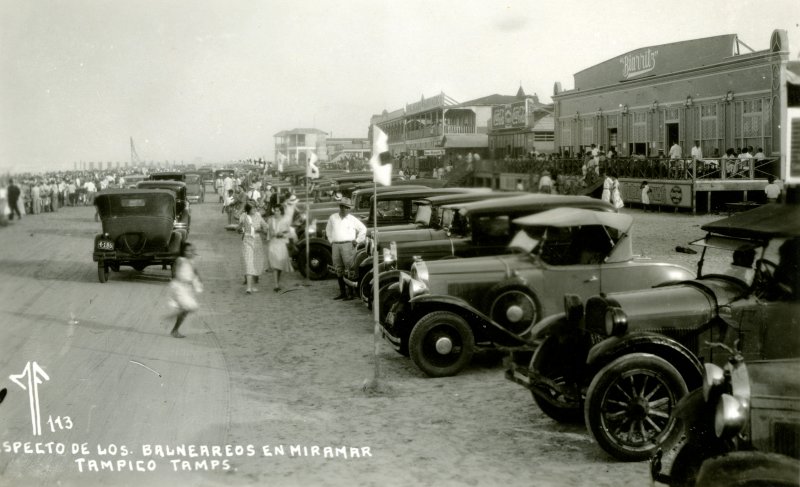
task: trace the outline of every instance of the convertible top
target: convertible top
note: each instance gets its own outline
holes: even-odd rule
[[[514,223],[521,226],[538,226],[567,227],[591,225],[601,225],[613,228],[626,233],[630,230],[633,220],[632,216],[624,214],[570,207],[560,207],[538,213],[515,219]]]
[[[701,227],[705,231],[733,237],[748,238],[767,238],[800,237],[800,204],[767,204],[754,209],[731,216],[705,225]]]

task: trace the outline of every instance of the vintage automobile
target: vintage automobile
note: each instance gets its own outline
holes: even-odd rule
[[[106,283],[111,269],[117,273],[122,265],[130,266],[139,271],[150,265],[172,266],[180,251],[180,244],[187,239],[187,232],[173,227],[176,216],[176,197],[173,191],[162,189],[110,189],[98,193],[95,199],[102,225],[102,233],[95,236],[93,248],[93,261],[97,262],[99,282]]]
[[[742,355],[722,344],[713,344],[730,353],[731,358],[723,367],[709,363],[704,366],[702,387],[691,392],[678,403],[675,412],[682,435],[674,444],[664,444],[650,460],[652,480],[675,487],[748,485],[800,486],[800,369],[800,321],[770,323],[771,331],[764,338],[764,355],[772,359],[746,361]]]
[[[124,180],[124,188],[135,188],[138,183],[142,181],[148,180],[149,176],[141,174],[133,174],[129,175],[126,175],[122,177]]]
[[[420,198],[433,195],[466,193],[471,192],[489,192],[489,188],[424,188],[410,189],[403,187],[394,191],[379,191],[377,195],[378,216],[377,221],[379,226],[399,224],[403,223],[412,227],[417,206],[412,203]],[[311,211],[309,228],[314,230],[314,234],[309,236],[309,277],[313,280],[324,279],[332,275],[329,268],[332,261],[331,252],[331,246],[326,237],[325,230],[329,216],[336,212],[336,209],[321,209]],[[304,276],[306,269],[306,256],[304,251],[306,244],[304,232],[300,232],[298,246],[300,251],[294,258],[297,267]],[[372,204],[369,204],[370,211],[368,216],[362,220],[368,228],[374,225],[375,220]],[[372,191],[363,193],[365,201],[370,201]],[[355,198],[360,201],[363,194],[359,193]]]
[[[449,220],[446,239],[399,242],[394,245],[395,252],[391,257],[392,262],[382,264],[382,270],[379,274],[379,298],[381,313],[388,312],[399,297],[398,277],[417,260],[429,261],[500,254],[508,251],[508,245],[517,229],[511,221],[515,218],[559,207],[572,207],[610,211],[614,210],[609,204],[598,199],[581,196],[573,196],[525,193],[523,195],[500,199],[493,199],[461,204],[445,205],[440,208],[441,218]],[[365,298],[370,307],[371,291]],[[371,289],[374,285],[370,283],[366,288]]]
[[[209,166],[202,166],[197,172],[200,174],[202,183],[204,186],[208,184],[213,185],[214,181],[214,173],[213,169]]]
[[[704,238],[692,243],[702,247],[696,279],[650,289],[606,294],[589,298],[584,305],[579,297],[566,295],[564,312],[547,317],[536,324],[529,339],[541,342],[532,357],[512,353],[506,377],[530,389],[536,402],[544,413],[558,421],[583,420],[598,444],[611,455],[622,460],[641,460],[650,457],[662,443],[671,442],[680,432],[675,426],[674,407],[684,395],[702,385],[702,361],[719,364],[727,359],[727,354],[708,346],[705,342],[721,342],[731,346],[738,340],[745,359],[761,358],[765,338],[774,322],[797,320],[800,313],[797,282],[800,256],[800,206],[771,204],[702,226],[708,233]],[[750,255],[751,261],[760,248],[761,252],[754,271],[730,265],[732,255]],[[781,258],[778,264],[768,258],[777,251]]]
[[[565,292],[575,293],[584,298],[600,293],[645,288],[693,277],[692,272],[680,266],[637,259],[633,255],[630,233],[633,219],[630,215],[563,206],[513,220],[514,228],[520,229],[508,245],[514,254],[432,262],[419,261],[414,263],[410,274],[402,274],[398,283],[402,296],[387,314],[383,328],[384,334],[401,353],[407,353],[422,371],[433,377],[455,375],[468,364],[476,348],[521,347],[531,350],[527,342],[509,337],[507,331],[524,338],[540,317],[559,311]]]
[[[151,173],[148,180],[155,181],[160,181],[167,180],[185,182],[186,180],[186,173],[181,171],[167,171],[163,172]]]
[[[405,224],[380,227],[378,232],[379,274],[385,271],[398,269],[396,260],[390,252],[399,243],[449,239],[454,216],[457,221],[459,204],[464,204],[498,198],[508,198],[527,194],[522,192],[512,192],[493,191],[440,195],[420,199],[413,202],[417,207],[413,227]],[[368,233],[366,245],[359,249],[354,259],[353,267],[343,279],[348,286],[355,288],[363,301],[367,304],[371,301],[373,265],[372,254],[375,244],[375,231],[373,227]],[[384,262],[384,248],[390,258]],[[410,260],[407,267],[401,270],[410,270]]]
[[[154,181],[142,181],[136,184],[137,189],[161,189],[173,191],[175,193],[176,213],[174,224],[174,229],[183,231],[188,235],[190,231],[191,218],[191,214],[187,197],[187,190],[185,182],[170,180],[156,180]]]
[[[187,192],[187,200],[191,203],[203,203],[205,195],[205,186],[200,173],[186,173],[185,177],[185,181]]]

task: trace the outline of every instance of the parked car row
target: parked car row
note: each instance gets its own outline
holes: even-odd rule
[[[800,365],[800,307],[800,212],[796,205],[770,205],[703,226],[706,236],[690,244],[702,248],[696,274],[681,266],[636,258],[631,248],[632,217],[604,208],[600,201],[544,195],[506,196],[477,197],[438,196],[415,200],[418,217],[413,227],[379,228],[359,254],[359,265],[347,278],[368,306],[377,303],[383,337],[400,353],[407,356],[427,375],[437,378],[456,374],[468,365],[475,350],[498,349],[508,352],[505,377],[529,389],[536,404],[547,415],[559,422],[584,422],[597,444],[613,457],[625,461],[645,460],[687,436],[678,414],[703,385],[713,365],[716,383],[730,381],[732,363],[750,362],[750,369],[763,370],[763,360],[781,358],[784,368],[779,379],[767,372],[758,376],[766,388],[759,406],[771,418],[765,425],[737,418],[736,404],[748,406],[751,415],[756,402],[715,398],[705,407],[717,411],[717,427],[730,432],[706,455],[683,453],[694,462],[679,462],[677,468],[693,469],[689,476],[663,467],[662,452],[653,461],[653,478],[695,478],[704,459],[712,459],[720,465],[705,467],[714,473],[735,460],[714,458],[719,454],[737,451],[736,459],[750,454],[747,467],[771,465],[793,474],[799,469],[800,408],[796,370]],[[381,258],[377,301],[373,300],[372,251]],[[755,427],[761,436],[774,436],[775,421],[781,422],[780,438],[754,440]],[[768,391],[790,394],[788,399],[772,403]],[[706,414],[700,419],[713,427],[715,421]],[[793,387],[773,387],[793,380]],[[728,428],[726,421],[744,421]]]

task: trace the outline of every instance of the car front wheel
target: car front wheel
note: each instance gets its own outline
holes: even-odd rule
[[[474,336],[467,322],[460,316],[448,311],[437,311],[426,315],[418,321],[410,333],[409,342],[409,352],[413,361],[423,372],[432,377],[443,377],[455,375],[468,365],[474,352]]]
[[[676,426],[677,419],[673,413],[677,403],[688,391],[686,384],[677,370],[667,361],[655,355],[642,353],[635,353],[620,357],[608,364],[594,377],[587,391],[584,412],[586,425],[602,449],[621,461],[641,461],[649,458],[662,443],[673,441],[680,431]]]
[[[546,338],[536,350],[531,361],[531,369],[563,388],[569,387],[570,381],[565,378],[569,375],[565,369],[565,357],[572,353],[569,344],[561,344],[556,336],[551,335]],[[544,414],[558,422],[565,423],[579,423],[583,421],[583,413],[580,401],[580,391],[576,386],[572,397],[568,397],[563,393],[549,387],[545,390],[541,390],[539,393],[531,391],[534,401]],[[545,394],[547,398],[540,396],[540,394]]]
[[[312,245],[309,249],[309,263],[308,267],[309,275],[306,277],[306,255],[304,246],[300,244],[300,250],[297,256],[298,269],[303,276],[313,280],[321,280],[327,278],[329,275],[328,265],[332,264],[332,257],[330,249],[317,245]]]

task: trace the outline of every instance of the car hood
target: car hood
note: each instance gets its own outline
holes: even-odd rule
[[[741,284],[723,278],[702,278],[673,285],[640,290],[608,294],[607,299],[610,304],[620,307],[628,317],[628,330],[649,330],[669,334],[669,330],[685,329],[694,329],[707,323],[717,315],[718,307],[729,304],[747,291]],[[593,311],[587,303],[587,319],[592,319],[593,326],[603,329],[603,317]]]
[[[476,274],[476,278],[482,273],[502,271],[509,274],[520,265],[519,261],[520,257],[516,255],[504,255],[502,256],[492,256],[450,259],[426,262],[431,280],[437,275],[470,274]]]

